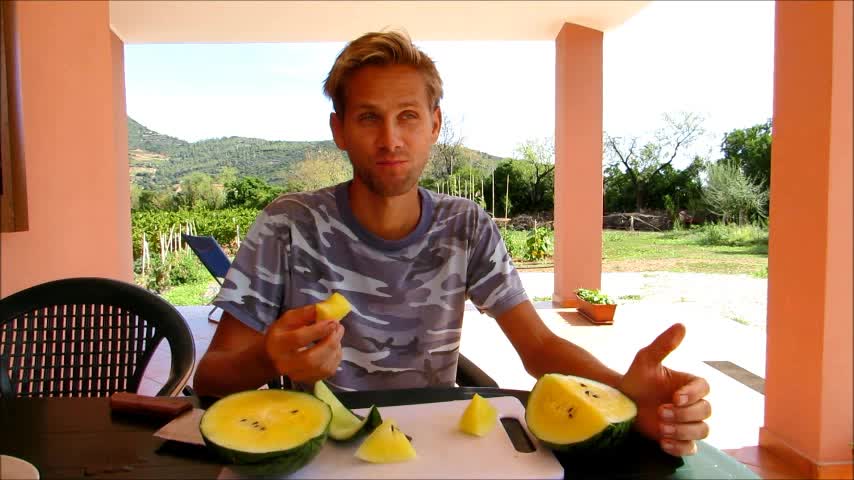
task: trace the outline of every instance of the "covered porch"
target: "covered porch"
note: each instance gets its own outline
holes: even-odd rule
[[[571,307],[575,287],[600,287],[602,280],[602,43],[604,35],[642,9],[647,2],[113,2],[10,2],[4,2],[5,79],[9,88],[1,110],[9,113],[9,133],[3,136],[2,233],[0,237],[0,297],[58,277],[99,276],[132,281],[132,268],[123,46],[132,43],[345,41],[367,31],[395,25],[404,26],[415,40],[555,40],[555,124],[556,166],[554,299],[559,307]],[[852,286],[852,3],[843,1],[784,2],[776,6],[774,136],[769,257],[767,354],[765,360],[764,416],[758,445],[812,477],[852,476]],[[612,336],[624,339],[637,333],[613,327]]]

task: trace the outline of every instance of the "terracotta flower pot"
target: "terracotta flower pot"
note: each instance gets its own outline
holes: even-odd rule
[[[617,304],[593,304],[579,298],[579,304],[578,311],[592,323],[597,324],[612,324]]]

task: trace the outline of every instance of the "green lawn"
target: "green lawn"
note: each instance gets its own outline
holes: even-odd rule
[[[733,226],[725,227],[713,225],[699,228],[661,232],[633,232],[610,230],[603,231],[603,272],[636,272],[659,271],[734,274],[747,274],[767,279],[767,230],[751,226],[739,227]],[[192,275],[185,274],[186,278],[203,279],[166,289],[162,296],[175,305],[205,305],[216,291],[216,284],[194,257],[183,267],[194,271]],[[523,260],[526,248],[527,232],[508,231],[501,232],[519,270],[549,270],[553,267],[550,259],[527,262]]]
[[[170,303],[177,306],[196,305],[206,305],[213,297],[205,294],[210,293],[209,290],[215,293],[218,290],[211,288],[218,284],[213,279],[207,281],[185,284],[169,288],[161,295]]]
[[[603,233],[603,271],[663,271],[734,274],[748,274],[760,277],[767,277],[767,233],[740,238],[736,236],[728,241],[726,237],[722,240],[709,234],[708,228],[663,232],[632,232],[608,230]],[[731,244],[710,244],[714,242]]]

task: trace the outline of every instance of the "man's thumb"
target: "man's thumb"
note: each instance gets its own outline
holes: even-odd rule
[[[646,360],[652,363],[661,363],[665,357],[679,346],[685,335],[686,331],[684,325],[677,323],[672,326],[662,333],[648,346],[642,350]]]
[[[311,325],[316,322],[316,311],[314,303],[300,307],[291,309],[286,311],[279,317],[275,323],[278,327],[286,330],[295,329],[305,326]]]

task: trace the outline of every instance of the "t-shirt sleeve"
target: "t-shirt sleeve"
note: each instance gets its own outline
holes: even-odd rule
[[[495,319],[509,309],[528,299],[520,278],[513,264],[497,226],[490,216],[481,208],[477,208],[476,223],[467,271],[468,296],[476,307]]]
[[[283,308],[285,284],[289,269],[287,248],[290,229],[285,214],[271,215],[269,207],[260,213],[247,233],[227,274],[222,287],[213,304],[229,313],[248,326],[263,333],[279,316]]]

